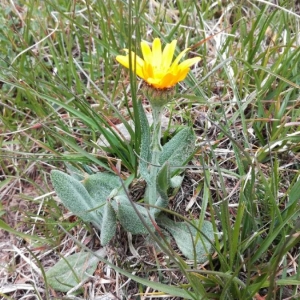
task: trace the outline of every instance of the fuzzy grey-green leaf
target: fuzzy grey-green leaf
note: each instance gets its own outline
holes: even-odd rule
[[[115,197],[116,200],[112,204],[114,208],[117,212],[117,216],[122,226],[125,230],[130,232],[133,234],[147,234],[148,231],[143,224],[140,218],[136,212],[127,196],[124,195]],[[135,203],[135,206],[138,211],[143,219],[150,228],[153,228],[153,225],[149,216],[148,210],[142,206]]]
[[[65,164],[67,171],[69,174],[71,176],[77,180],[80,181],[84,179],[84,172],[80,170],[71,164],[67,162]]]
[[[160,169],[157,175],[157,180],[156,185],[157,183],[157,189],[160,195],[165,199],[168,199],[167,192],[170,186],[170,168],[169,163],[167,160],[162,167]]]
[[[91,211],[94,207],[94,202],[85,188],[80,182],[71,176],[67,174],[57,170],[53,170],[51,173],[51,180],[54,188],[58,196],[66,207],[73,213],[81,218],[85,221],[97,221],[97,215],[95,211]]]
[[[164,216],[159,218],[159,224],[171,233],[177,244],[181,252],[189,259],[193,260],[195,259],[194,252],[196,255],[196,262],[202,263],[207,260],[207,256],[211,253],[213,249],[214,235],[213,227],[210,221],[205,221],[202,223],[201,232],[205,234],[205,236],[202,234],[195,228],[191,225],[185,222],[175,222]],[[194,221],[196,225],[200,221],[196,219]]]
[[[183,176],[175,176],[171,178],[170,181],[170,186],[173,188],[177,188],[181,186],[183,180]]]
[[[196,140],[194,132],[189,128],[185,128],[180,131],[168,142],[163,146],[163,149],[159,159],[160,164],[163,165],[167,161],[168,161],[172,170],[171,175],[173,175],[180,169],[174,167],[179,167],[184,166],[195,151],[195,140]]]
[[[91,197],[95,200],[94,201],[95,206],[98,206],[105,202],[107,198],[110,194],[112,190],[119,187],[122,192],[122,186],[121,179],[116,175],[111,173],[105,172],[100,172],[95,174],[94,174],[87,177],[84,179],[83,184]]]
[[[102,225],[102,221],[104,210],[104,206],[107,200],[110,196],[113,190],[117,190],[116,194],[123,194],[124,192],[122,185],[121,179],[116,175],[111,173],[105,172],[98,172],[100,173],[93,174],[85,178],[83,182],[84,187],[85,187],[92,199],[92,206],[97,209],[97,223]]]
[[[115,234],[116,230],[116,224],[117,220],[116,218],[116,214],[110,202],[107,202],[107,203],[104,208],[102,224],[101,229],[101,233],[100,237],[101,243],[103,246],[109,243],[109,242]]]
[[[155,203],[155,206],[165,208],[168,206],[168,194],[167,192],[170,186],[170,170],[168,161],[164,163],[164,164],[160,169],[157,175],[157,179],[156,183],[157,189],[159,196]],[[157,216],[161,211],[160,209],[155,207],[156,208],[152,207],[150,209],[152,215]]]
[[[87,278],[95,272],[97,265],[99,260],[87,252],[82,253],[78,253],[74,254],[62,259],[52,267],[46,272],[46,277],[49,284],[54,290],[64,292],[68,292],[72,288],[82,281]]]

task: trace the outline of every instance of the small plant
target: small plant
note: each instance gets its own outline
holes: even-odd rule
[[[179,248],[187,258],[200,262],[204,262],[211,251],[214,240],[213,225],[208,221],[193,220],[189,222],[174,222],[162,211],[168,207],[169,201],[168,192],[170,188],[180,187],[183,177],[180,173],[194,153],[195,149],[195,135],[191,128],[184,127],[162,147],[161,142],[161,120],[164,107],[174,96],[174,86],[185,78],[189,71],[189,67],[200,61],[199,57],[192,58],[179,63],[180,60],[189,49],[183,50],[172,63],[176,45],[176,40],[166,45],[163,52],[158,38],[153,41],[152,51],[146,42],[140,43],[144,60],[130,50],[125,49],[127,54],[116,58],[119,63],[132,70],[144,80],[142,91],[151,104],[153,119],[152,131],[141,103],[139,103],[139,120],[141,127],[141,144],[139,170],[140,176],[148,183],[144,198],[144,205],[132,202],[126,190],[126,185],[117,174],[106,172],[98,173],[84,177],[69,175],[57,170],[52,171],[51,177],[54,188],[64,205],[76,215],[86,222],[91,222],[101,231],[100,238],[103,246],[109,243],[115,234],[118,221],[125,230],[133,234],[149,234],[159,236],[161,227],[170,233],[174,238]]]

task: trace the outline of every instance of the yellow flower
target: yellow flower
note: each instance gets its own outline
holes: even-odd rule
[[[141,42],[141,48],[143,56],[143,59],[131,51],[132,63],[132,68],[136,74],[152,86],[158,89],[162,89],[171,88],[179,82],[185,79],[192,65],[200,61],[200,57],[191,58],[179,63],[180,60],[189,49],[189,47],[180,53],[172,63],[177,41],[173,40],[170,44],[169,42],[162,51],[161,42],[159,38],[155,38],[152,47],[152,51],[146,42]],[[128,54],[124,56],[120,55],[115,58],[119,63],[127,68],[130,68],[129,61],[129,49],[124,49]]]

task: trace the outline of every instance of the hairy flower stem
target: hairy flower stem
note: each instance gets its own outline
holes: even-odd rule
[[[163,108],[163,106],[152,106],[153,123],[153,127],[152,138],[150,148],[152,153],[152,157],[150,167],[150,178],[151,184],[149,187],[149,204],[151,205],[155,205],[158,196],[157,193],[157,189],[156,184],[158,171],[160,166],[159,165],[159,157],[162,150],[162,147],[160,142],[161,138],[161,123]]]

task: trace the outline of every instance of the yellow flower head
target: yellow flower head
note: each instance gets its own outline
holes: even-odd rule
[[[159,38],[155,38],[152,47],[152,51],[146,42],[141,42],[141,48],[143,56],[143,59],[131,51],[132,59],[132,68],[136,74],[152,86],[158,89],[162,89],[171,88],[179,82],[185,79],[192,65],[200,61],[200,57],[191,58],[179,63],[180,60],[189,49],[189,47],[180,53],[172,63],[177,41],[173,40],[170,44],[169,42],[162,51],[161,42]],[[124,56],[120,55],[115,58],[119,63],[127,68],[130,68],[129,61],[129,49],[124,49],[128,54]]]

